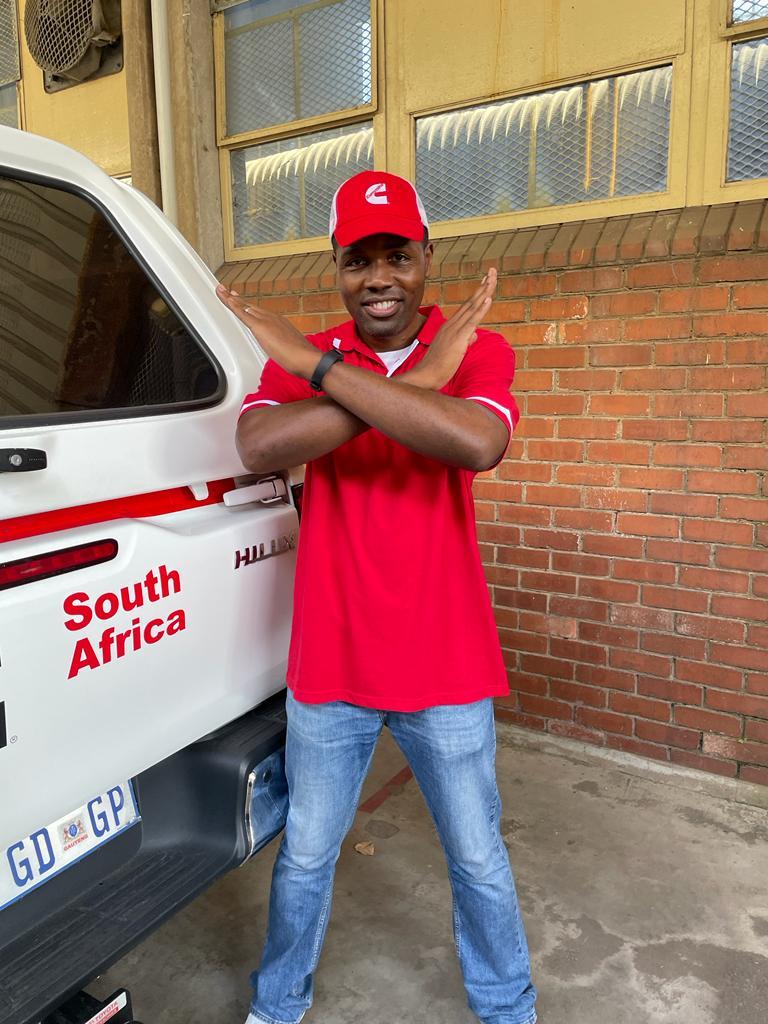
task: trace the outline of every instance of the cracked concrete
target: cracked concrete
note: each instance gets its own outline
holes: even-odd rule
[[[541,1024],[767,1024],[768,1003],[768,790],[685,770],[674,771],[625,755],[608,754],[579,744],[537,736],[499,724],[498,766],[504,809],[501,828],[513,862],[533,957]],[[414,781],[396,788],[374,814],[359,814],[340,858],[332,919],[318,975],[315,1006],[304,1020],[326,1024],[472,1024],[452,946],[449,886],[439,846]],[[256,964],[263,935],[274,845],[251,863],[225,878],[105,975],[91,990],[105,996],[120,984],[131,988],[137,1017],[147,1024],[241,1024],[248,1009],[248,971]],[[404,767],[401,753],[385,732],[363,795],[364,800]],[[374,857],[359,856],[352,847],[363,838],[375,843]]]

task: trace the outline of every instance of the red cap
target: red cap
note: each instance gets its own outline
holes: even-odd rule
[[[332,201],[329,232],[341,246],[348,246],[364,237],[381,233],[391,234],[418,241],[422,240],[428,223],[423,205],[413,185],[405,179],[393,174],[377,171],[363,171],[350,178],[339,187]]]

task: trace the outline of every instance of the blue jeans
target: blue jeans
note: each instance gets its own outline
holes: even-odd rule
[[[500,803],[495,774],[495,730],[492,700],[436,707],[417,712],[378,711],[341,702],[306,705],[287,695],[286,769],[290,798],[286,827],[273,872],[267,936],[260,967],[252,976],[254,995],[249,1023],[296,1024],[312,1003],[313,981],[330,914],[334,873],[342,842],[353,823],[363,785],[381,729],[387,725],[412,768],[435,823],[446,856],[453,897],[453,934],[471,1010],[486,1024],[534,1024],[536,991],[531,982],[528,950],[509,861],[499,829]]]

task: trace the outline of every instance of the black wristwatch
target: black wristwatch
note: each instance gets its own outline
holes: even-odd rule
[[[309,382],[311,388],[315,391],[320,391],[323,378],[333,364],[339,361],[343,361],[343,356],[341,352],[336,349],[330,349],[321,357]]]

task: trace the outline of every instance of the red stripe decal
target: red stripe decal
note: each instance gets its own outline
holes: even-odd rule
[[[233,478],[208,482],[208,497],[197,501],[186,486],[92,503],[74,507],[11,518],[0,522],[0,541],[16,540],[51,533],[83,526],[99,524],[125,518],[130,519],[161,515],[203,506],[221,503],[224,493],[234,487]]]

